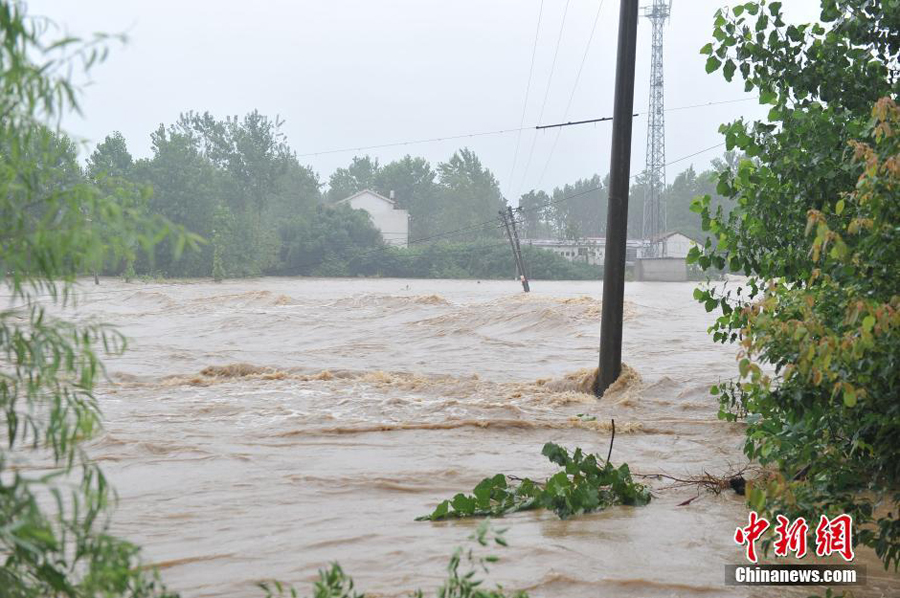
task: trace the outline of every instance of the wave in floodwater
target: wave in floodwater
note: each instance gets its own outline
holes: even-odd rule
[[[140,389],[142,394],[180,387],[218,387],[220,396],[246,392],[256,384],[259,392],[296,393],[295,407],[309,415],[304,426],[274,433],[279,437],[315,434],[341,434],[404,430],[445,430],[464,427],[490,428],[553,429],[577,428],[599,431],[611,430],[610,420],[599,421],[594,417],[556,412],[554,408],[579,406],[583,408],[597,405],[593,391],[598,370],[583,369],[557,378],[542,378],[526,383],[515,382],[501,383],[483,380],[476,374],[463,378],[380,371],[364,372],[324,370],[305,374],[301,370],[257,366],[245,363],[208,366],[195,375],[178,375],[149,380],[125,375],[118,375],[117,392]],[[625,364],[622,375],[606,392],[604,399],[612,405],[633,405],[641,386],[640,374]],[[639,422],[619,422],[617,432],[624,433],[639,431],[644,426]],[[205,400],[198,407],[206,414],[216,411]],[[221,412],[233,415],[238,409],[230,408]],[[335,396],[353,396],[335,401]]]
[[[491,581],[541,597],[654,596],[749,596],[752,592],[723,586],[723,566],[743,558],[732,534],[748,515],[742,498],[732,494],[704,495],[683,507],[695,489],[670,489],[652,474],[722,474],[744,463],[742,425],[719,422],[708,388],[736,370],[733,348],[713,344],[705,332],[712,318],[691,299],[693,284],[626,284],[623,376],[598,401],[594,396],[602,288],[595,282],[536,282],[527,296],[514,281],[261,279],[220,283],[190,282],[150,288],[103,279],[100,294],[84,293],[72,317],[110,321],[132,340],[127,354],[108,360],[110,379],[97,390],[107,427],[88,447],[121,495],[114,530],[145,547],[145,559],[160,566],[165,582],[188,598],[258,596],[257,581],[274,578],[293,583],[305,594],[320,567],[337,560],[367,595],[400,596],[439,585],[451,553],[470,533],[476,521],[415,522],[439,502],[498,472],[541,479],[556,470],[539,452],[546,441],[605,455],[643,475],[657,496],[646,508],[621,507],[565,521],[541,512],[517,513],[504,522],[511,548],[496,553],[503,559],[491,570]],[[888,596],[900,586],[866,555],[870,582],[856,596]],[[755,592],[751,595],[807,595],[802,592]]]

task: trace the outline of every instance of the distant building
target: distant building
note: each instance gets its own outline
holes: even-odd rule
[[[635,264],[634,276],[636,280],[643,281],[668,282],[683,282],[688,280],[688,270],[686,258],[691,248],[699,243],[681,232],[673,231],[661,235],[651,240],[655,244],[663,244],[662,256],[641,255]]]
[[[352,208],[364,210],[369,214],[373,224],[381,233],[386,243],[396,247],[408,247],[409,214],[407,210],[398,209],[394,200],[383,196],[373,191],[366,189],[340,201],[335,204],[349,204]]]
[[[654,242],[664,244],[665,248],[663,255],[672,258],[686,258],[692,246],[699,245],[699,242],[688,236],[678,231],[672,231],[663,234],[653,240]],[[643,255],[638,256],[643,258]]]
[[[665,247],[665,257],[657,258],[645,257],[649,243],[641,239],[630,239],[626,241],[626,263],[635,265],[636,280],[674,281],[687,281],[687,269],[686,258],[692,246],[700,244],[695,240],[679,231],[672,231],[664,234],[654,240],[658,243],[663,243]],[[588,237],[575,240],[541,239],[522,239],[522,245],[529,245],[554,252],[570,261],[596,265],[604,265],[606,237]]]
[[[600,265],[604,263],[606,241],[604,237],[588,237],[575,240],[568,239],[522,239],[522,245],[529,245],[554,252],[570,261],[585,263],[593,265]],[[626,260],[630,262],[637,258],[643,245],[642,241],[638,239],[626,240]]]

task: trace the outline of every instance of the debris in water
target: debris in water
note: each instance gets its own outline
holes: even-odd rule
[[[746,481],[742,475],[738,474],[737,476],[732,477],[729,481],[730,486],[737,494],[742,496],[745,495]]]

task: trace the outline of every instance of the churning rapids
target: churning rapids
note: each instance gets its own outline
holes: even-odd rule
[[[633,283],[626,284],[625,375],[600,403],[588,394],[590,368],[596,367],[602,288],[597,282],[534,282],[531,295],[522,294],[516,282],[428,280],[266,279],[221,283],[128,284],[107,279],[97,288],[85,280],[75,316],[82,320],[100,318],[115,325],[131,340],[126,355],[108,360],[108,380],[97,389],[106,430],[90,444],[89,453],[101,463],[120,496],[114,531],[144,546],[144,559],[158,567],[169,586],[189,597],[259,597],[256,582],[273,578],[292,583],[305,595],[317,570],[337,560],[368,596],[404,596],[416,588],[433,589],[442,580],[452,548],[462,544],[478,521],[415,522],[439,502],[497,472],[542,478],[555,469],[539,452],[546,441],[605,454],[610,442],[609,420],[615,417],[614,463],[628,462],[635,473],[720,474],[743,464],[741,425],[718,422],[710,385],[735,373],[734,347],[714,345],[705,330],[713,318],[691,299],[693,284]],[[676,506],[696,494],[695,488],[667,489],[665,481],[649,481],[656,497],[647,508],[619,507],[565,521],[548,512],[517,513],[504,521],[510,548],[496,552],[501,558],[489,580],[539,597],[785,595],[784,589],[725,588],[724,565],[744,562],[742,550],[732,539],[736,525],[746,525],[746,504],[732,492],[703,496],[686,506]],[[856,595],[891,595],[900,585],[868,554],[868,584]]]

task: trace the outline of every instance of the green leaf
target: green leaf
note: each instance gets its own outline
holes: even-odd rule
[[[702,47],[700,51],[700,54],[705,55],[711,55],[713,51],[713,47],[712,43],[708,43]]]
[[[75,589],[69,583],[65,575],[57,569],[48,563],[44,563],[39,568],[39,575],[41,580],[47,582],[54,590],[73,596],[75,595]]]
[[[449,511],[450,503],[448,500],[444,500],[438,505],[433,513],[432,512],[431,518],[437,520],[446,517]]]
[[[718,69],[722,63],[718,58],[714,56],[710,56],[707,60],[705,69],[707,73],[711,73]]]
[[[844,405],[848,408],[852,408],[856,406],[857,402],[857,395],[856,391],[849,385],[845,387],[843,395],[843,401]]]
[[[867,332],[871,332],[876,324],[876,320],[873,316],[869,315],[863,319],[862,324],[862,328]]]
[[[736,69],[736,64],[730,58],[724,63],[723,74],[727,82],[728,81],[732,81],[734,73]]]
[[[701,256],[700,249],[695,245],[690,248],[686,260],[688,264],[698,263]]]

